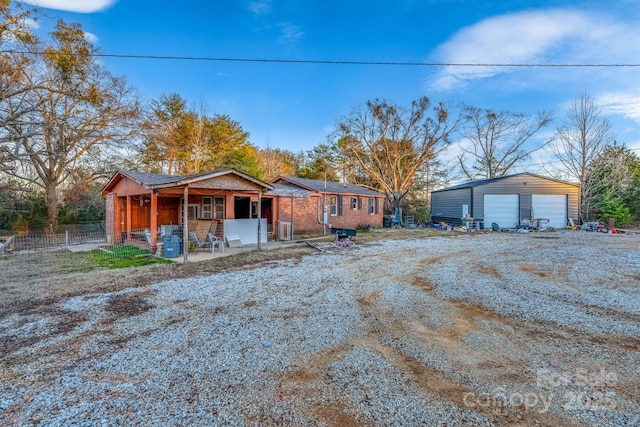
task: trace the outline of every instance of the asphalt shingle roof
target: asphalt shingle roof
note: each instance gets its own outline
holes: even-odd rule
[[[326,183],[326,191],[325,188],[325,181],[321,180],[316,180],[287,176],[280,176],[293,184],[297,183],[303,187],[313,189],[314,191],[341,194],[357,194],[371,196],[381,196],[381,193],[353,184],[328,181]]]

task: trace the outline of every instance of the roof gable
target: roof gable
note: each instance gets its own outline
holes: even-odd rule
[[[268,190],[274,189],[271,185],[234,169],[225,169],[225,170],[180,176],[164,174],[149,173],[143,172],[123,170],[116,172],[103,189],[101,193],[106,194],[112,190],[120,179],[126,177],[149,189],[177,187],[192,185],[201,181],[209,181],[216,178],[232,175],[243,180],[247,181],[252,185]]]

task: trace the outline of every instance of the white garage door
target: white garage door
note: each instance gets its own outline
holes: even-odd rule
[[[519,197],[517,194],[497,195],[486,194],[484,197],[484,224],[485,228],[490,228],[492,223],[497,223],[502,228],[515,228],[519,222]]]
[[[549,221],[548,225],[557,228],[565,228],[568,220],[567,215],[567,195],[532,195],[532,216],[535,218],[541,218],[548,219]]]

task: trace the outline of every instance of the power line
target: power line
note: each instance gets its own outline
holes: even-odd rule
[[[598,63],[592,64],[584,63],[468,63],[428,62],[394,61],[386,61],[324,60],[304,59],[300,60],[292,59],[262,58],[205,57],[191,56],[151,55],[121,54],[93,53],[93,57],[109,58],[188,61],[231,62],[264,63],[302,64],[331,65],[360,65],[393,66],[434,67],[483,67],[520,68],[617,68],[640,67],[640,64],[628,63]],[[51,53],[42,51],[28,51],[0,50],[1,53],[44,55]]]

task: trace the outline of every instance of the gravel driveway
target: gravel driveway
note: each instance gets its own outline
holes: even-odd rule
[[[0,368],[0,425],[400,425],[640,425],[640,236],[579,232],[533,234],[495,233],[378,242],[368,246],[316,252],[300,259],[274,262],[252,269],[184,280],[173,280],[115,293],[87,295],[64,300],[55,308],[34,314],[13,314],[0,320],[1,363]]]

